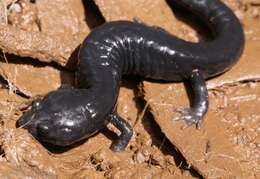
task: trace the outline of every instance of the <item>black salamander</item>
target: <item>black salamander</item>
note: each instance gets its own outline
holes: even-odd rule
[[[79,88],[61,88],[50,93],[40,101],[34,102],[31,109],[27,112],[18,120],[17,125],[26,129],[36,138],[41,141],[60,146],[65,146],[70,145],[82,139],[87,138],[110,123],[120,130],[121,134],[113,143],[111,147],[113,151],[119,151],[124,150],[131,138],[133,133],[132,127],[116,113],[115,108],[122,76],[130,74],[137,75],[147,78],[169,81],[174,82],[186,80],[190,83],[191,89],[193,96],[191,107],[184,109],[178,109],[182,113],[175,120],[182,119],[186,121],[186,127],[194,124],[198,127],[200,126],[203,118],[208,109],[208,92],[206,86],[205,80],[222,73],[231,68],[238,60],[243,50],[244,44],[244,34],[240,22],[230,9],[219,0],[174,0],[179,4],[203,20],[212,32],[214,39],[210,41],[197,43],[193,43],[182,40],[168,33],[160,28],[152,27],[147,26],[141,23],[125,21],[118,21],[106,23],[93,30],[82,43],[79,54],[79,58],[78,69],[76,75]]]

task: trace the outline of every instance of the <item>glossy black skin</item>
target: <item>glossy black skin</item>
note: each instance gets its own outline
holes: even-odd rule
[[[81,46],[77,74],[78,89],[72,88],[61,88],[49,94],[41,101],[35,102],[31,110],[24,114],[18,122],[18,126],[21,126],[29,130],[38,140],[61,146],[66,146],[88,137],[105,126],[109,121],[122,132],[119,138],[112,144],[111,148],[115,151],[123,150],[127,145],[133,133],[131,126],[123,119],[116,114],[115,108],[122,76],[126,74],[138,75],[147,78],[169,81],[179,81],[188,80],[193,94],[191,107],[186,109],[177,109],[182,114],[174,120],[182,119],[186,121],[185,127],[194,124],[199,127],[208,108],[208,94],[205,81],[206,79],[222,73],[231,68],[238,60],[243,50],[244,44],[244,34],[240,23],[231,10],[218,0],[176,0],[176,2],[190,10],[191,13],[200,17],[208,26],[211,30],[214,37],[212,41],[197,43],[193,43],[182,40],[157,27],[149,27],[141,23],[124,21],[119,21],[106,23],[98,27],[90,33]]]

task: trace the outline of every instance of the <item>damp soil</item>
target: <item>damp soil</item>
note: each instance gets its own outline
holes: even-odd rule
[[[118,135],[118,131],[111,125],[94,136],[88,139],[68,148],[61,148],[43,145],[38,142],[26,131],[15,127],[15,123],[35,98],[41,97],[63,85],[74,85],[74,72],[79,45],[88,33],[94,28],[108,21],[124,19],[129,20],[137,19],[145,24],[159,26],[167,30],[171,33],[186,40],[195,42],[210,39],[208,31],[200,22],[189,15],[169,0],[90,0],[86,1],[78,0],[0,0],[0,112],[0,178],[14,179],[21,178],[141,178],[260,178],[260,60],[260,0],[224,0],[234,11],[241,21],[245,30],[246,38],[245,50],[239,62],[228,72],[207,82],[210,99],[210,108],[200,131],[192,127],[184,130],[180,129],[183,122],[173,122],[177,108],[189,106],[189,95],[186,91],[187,85],[180,83],[164,83],[156,81],[147,81],[134,77],[127,77],[123,80],[118,101],[118,113],[134,127],[134,135],[125,151],[121,152],[114,152],[109,149],[112,142]]]

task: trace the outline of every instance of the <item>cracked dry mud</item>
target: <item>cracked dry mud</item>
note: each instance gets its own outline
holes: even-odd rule
[[[24,129],[15,129],[15,122],[30,103],[34,99],[56,89],[62,84],[73,84],[73,65],[79,44],[93,28],[107,21],[123,19],[132,20],[136,18],[147,24],[160,26],[181,38],[192,41],[207,40],[204,29],[196,26],[196,22],[187,21],[182,14],[172,7],[170,1],[160,0],[97,0],[93,1],[69,0],[0,0],[0,47],[3,51],[0,63],[0,107],[0,178],[139,178],[260,178],[260,83],[260,63],[258,59],[260,55],[260,2],[256,0],[224,0],[235,12],[242,21],[246,35],[246,45],[244,53],[238,64],[230,71],[207,82],[210,98],[210,108],[201,130],[196,130],[192,127],[184,130],[179,129],[183,122],[173,122],[172,119],[178,114],[173,111],[178,107],[190,105],[183,83],[160,83],[130,78],[124,79],[120,92],[118,110],[121,116],[127,119],[134,128],[134,135],[129,145],[125,151],[118,153],[113,152],[108,148],[118,131],[111,126],[88,140],[70,148],[45,148],[35,140]]]

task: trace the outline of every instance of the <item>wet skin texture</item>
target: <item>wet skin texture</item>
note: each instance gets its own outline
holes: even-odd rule
[[[70,145],[82,139],[86,138],[106,126],[107,123],[111,123],[121,131],[121,135],[113,143],[111,147],[113,151],[119,151],[124,149],[127,145],[133,133],[131,126],[115,112],[115,108],[122,76],[126,74],[138,75],[147,78],[169,81],[181,81],[186,80],[190,83],[192,95],[191,108],[177,109],[181,114],[175,120],[181,119],[187,121],[185,127],[195,124],[199,128],[208,108],[208,94],[205,81],[208,78],[223,73],[232,67],[238,60],[243,50],[244,44],[244,34],[240,23],[231,10],[218,0],[176,0],[176,2],[203,20],[211,30],[214,39],[207,42],[193,43],[184,41],[172,35],[160,28],[147,26],[141,23],[124,21],[118,21],[106,23],[93,30],[82,43],[79,55],[78,69],[76,75],[79,88],[64,87],[50,93],[40,101],[34,102],[31,109],[27,112],[18,120],[17,125],[26,129],[36,138],[41,141],[56,145],[63,146]]]

